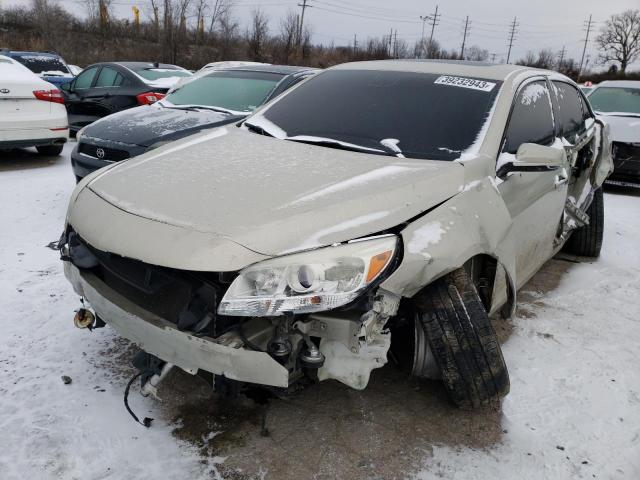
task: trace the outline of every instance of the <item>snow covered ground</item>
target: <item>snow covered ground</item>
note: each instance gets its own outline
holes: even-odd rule
[[[301,475],[291,466],[291,478],[479,478],[585,478],[640,479],[640,253],[640,195],[619,192],[606,195],[606,224],[604,250],[598,262],[578,264],[554,259],[525,289],[521,296],[519,313],[503,350],[513,383],[489,442],[462,441],[445,433],[425,435],[421,427],[408,423],[394,443],[379,446],[389,452],[419,451],[418,457],[395,455],[393,462],[358,470],[358,461],[347,456],[320,455],[318,473],[330,462],[333,475]],[[59,237],[73,180],[66,147],[63,158],[43,160],[28,151],[0,156],[0,312],[0,479],[129,479],[222,478],[226,466],[235,462],[233,446],[225,452],[226,460],[200,448],[215,432],[204,433],[198,442],[181,440],[173,433],[180,425],[156,402],[133,393],[130,401],[137,412],[156,419],[149,430],[133,422],[122,406],[122,391],[132,371],[128,365],[129,347],[107,328],[91,333],[74,329],[71,316],[80,303],[63,276],[57,253],[46,246]],[[284,478],[269,463],[279,454],[298,455],[301,464],[309,453],[274,436],[237,449],[256,452],[242,477]],[[370,401],[361,417],[346,419],[354,433],[365,432],[371,447],[390,430],[364,420],[386,405]],[[335,402],[350,402],[360,410],[367,393],[340,393]],[[443,412],[425,407],[418,413],[425,423],[442,421]],[[461,419],[460,423],[477,422],[485,412],[473,417],[450,409],[444,418]],[[459,427],[454,419],[437,428],[454,431]],[[333,426],[334,417],[328,414],[316,424]],[[72,384],[63,384],[61,375],[72,377]],[[404,409],[400,400],[392,408]],[[460,430],[461,439],[470,431]]]

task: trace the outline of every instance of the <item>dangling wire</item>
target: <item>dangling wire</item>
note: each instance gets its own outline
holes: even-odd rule
[[[154,373],[150,370],[146,370],[144,371],[139,371],[128,383],[125,389],[124,396],[124,403],[125,407],[134,420],[142,425],[148,429],[151,425],[154,418],[145,417],[142,422],[139,419],[135,414],[130,407],[128,403],[128,397],[130,389],[133,383],[142,375],[146,373]]]

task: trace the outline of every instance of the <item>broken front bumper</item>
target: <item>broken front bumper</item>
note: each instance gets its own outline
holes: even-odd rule
[[[279,387],[288,387],[290,373],[267,353],[222,345],[207,337],[197,337],[178,330],[175,325],[137,306],[115,291],[90,272],[80,270],[69,262],[64,262],[65,275],[78,294],[85,297],[102,320],[113,327],[120,335],[132,341],[145,351],[181,368],[193,375],[200,369],[235,380],[246,382]]]

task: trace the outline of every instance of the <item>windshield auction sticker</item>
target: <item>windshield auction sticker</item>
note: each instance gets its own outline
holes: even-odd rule
[[[440,76],[433,82],[436,84],[448,85],[453,86],[478,90],[489,92],[495,87],[495,83],[485,81],[462,77],[450,76]]]

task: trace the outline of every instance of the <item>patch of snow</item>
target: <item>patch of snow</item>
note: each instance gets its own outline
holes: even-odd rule
[[[197,448],[177,440],[171,433],[175,426],[164,420],[158,403],[141,397],[137,385],[132,388],[130,401],[136,413],[155,418],[153,426],[147,429],[134,422],[123,407],[122,398],[126,381],[133,372],[122,350],[122,342],[110,327],[90,332],[75,329],[71,317],[81,303],[63,275],[58,253],[46,247],[48,243],[59,238],[64,222],[68,197],[74,186],[68,157],[75,143],[68,143],[64,149],[64,160],[57,158],[42,163],[33,156],[19,161],[25,163],[33,162],[38,168],[15,168],[0,171],[0,200],[5,207],[0,215],[3,227],[0,231],[0,300],[3,316],[0,326],[0,426],[0,478],[4,480],[39,479],[120,479],[215,478],[217,458],[204,465]],[[67,385],[60,378],[65,374],[73,381]]]
[[[477,187],[478,187],[483,183],[479,180],[475,180],[470,182],[459,187],[458,191],[461,192],[465,192]]]
[[[396,153],[399,158],[405,158],[403,154],[402,155],[402,151],[399,147],[400,140],[398,139],[392,138],[388,138],[380,141],[380,144],[391,150]]]
[[[499,95],[495,98],[491,108],[485,119],[483,124],[476,137],[472,145],[463,151],[458,159],[454,161],[462,162],[477,158],[481,146],[484,141],[493,117],[498,101]]]
[[[441,222],[437,221],[430,222],[420,227],[414,231],[407,245],[407,250],[413,254],[424,254],[426,248],[430,245],[436,244],[440,242],[442,235],[446,233],[446,231],[442,226]]]
[[[549,93],[546,87],[537,83],[535,83],[525,87],[522,93],[521,102],[524,105],[531,105],[537,102],[537,100],[544,96],[544,95]]]
[[[531,299],[530,306],[520,300],[520,307],[534,314],[514,318],[515,330],[503,348],[511,380],[511,391],[502,404],[502,426],[505,432],[500,442],[482,450],[440,444],[433,447],[433,452],[424,459],[422,471],[411,477],[417,480],[455,480],[500,478],[545,479],[640,479],[640,371],[638,367],[638,346],[640,342],[640,305],[636,300],[640,291],[640,256],[628,254],[635,251],[640,234],[640,223],[628,220],[640,216],[639,197],[617,194],[605,194],[606,225],[602,254],[597,260],[571,265],[554,290],[543,294],[533,291],[526,293]]]

